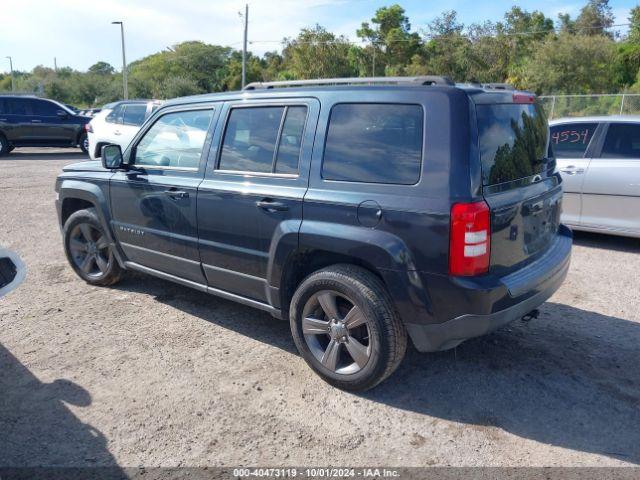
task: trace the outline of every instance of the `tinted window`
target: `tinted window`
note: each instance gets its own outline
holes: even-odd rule
[[[630,124],[611,124],[608,129],[602,152],[601,157],[606,158],[640,158],[640,125]]]
[[[124,105],[120,105],[116,107],[115,107],[107,116],[104,120],[110,123],[122,123],[124,109]]]
[[[0,98],[0,114],[8,114],[9,112],[7,108],[7,103],[5,99],[4,98]]]
[[[597,123],[576,123],[570,124],[555,125],[550,127],[551,137],[551,144],[556,158],[582,158],[587,148],[597,126]]]
[[[28,99],[16,98],[7,99],[9,113],[16,115],[33,115],[34,110],[33,107],[33,101]]]
[[[490,105],[478,105],[476,109],[478,123],[480,152],[482,165],[483,185],[493,185],[531,176],[542,172],[547,165],[548,139],[548,128],[546,118],[541,108],[536,104],[494,104]]]
[[[276,159],[275,172],[283,174],[297,174],[298,170],[298,166],[307,111],[306,107],[300,106],[286,107],[285,118],[279,143]]]
[[[200,158],[213,112],[212,110],[200,110],[181,112],[169,113],[160,117],[146,133],[136,146],[134,164],[144,166],[155,166],[194,169],[198,168]]]
[[[123,122],[124,124],[141,126],[144,121],[146,112],[146,104],[132,104],[125,106],[123,116]]]
[[[332,109],[326,143],[322,172],[323,178],[331,180],[395,184],[415,184],[419,180],[422,154],[423,124],[423,112],[421,106],[392,104],[339,104]]]
[[[51,102],[39,100],[33,100],[35,110],[34,114],[44,116],[48,116],[53,117],[57,115],[57,110],[63,110],[61,107]]]
[[[219,169],[229,170],[268,173],[272,171],[273,160],[276,144],[284,107],[257,107],[253,108],[236,108],[231,111],[225,132],[220,160]]]

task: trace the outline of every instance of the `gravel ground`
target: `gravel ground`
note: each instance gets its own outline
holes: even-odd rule
[[[571,271],[563,287],[542,309],[541,317],[529,323],[518,321],[489,336],[469,341],[452,351],[422,355],[411,349],[398,371],[377,389],[359,396],[331,388],[316,377],[296,353],[287,324],[258,311],[151,277],[132,275],[114,288],[91,288],[76,277],[65,261],[54,206],[54,178],[63,166],[83,159],[75,150],[22,150],[0,160],[0,245],[17,251],[28,266],[27,278],[19,288],[0,301],[0,465],[235,466],[239,465],[406,466],[447,465],[481,466],[603,466],[640,465],[640,241],[598,235],[576,234]]]

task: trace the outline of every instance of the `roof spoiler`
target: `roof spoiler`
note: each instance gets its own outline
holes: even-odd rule
[[[436,85],[455,86],[455,84],[449,77],[443,76],[417,76],[413,77],[367,77],[345,78],[314,79],[304,80],[279,81],[267,82],[253,82],[245,86],[243,90],[269,89],[291,87],[300,87],[330,85],[381,85],[388,84],[422,86]]]

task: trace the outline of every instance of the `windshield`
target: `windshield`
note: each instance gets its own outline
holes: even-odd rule
[[[478,124],[480,153],[482,166],[483,186],[494,185],[531,176],[543,172],[547,161],[546,155],[548,147],[548,128],[546,118],[540,106],[536,104],[492,104],[490,105],[478,105],[476,109]]]

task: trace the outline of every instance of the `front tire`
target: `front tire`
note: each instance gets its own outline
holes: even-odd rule
[[[89,284],[99,286],[107,286],[117,283],[124,273],[117,261],[104,229],[96,214],[95,209],[91,208],[74,212],[67,220],[63,228],[64,250],[70,264],[77,275]]]
[[[404,326],[397,314],[382,281],[369,271],[355,265],[341,264],[322,269],[308,276],[297,289],[292,299],[290,310],[290,325],[293,337],[298,350],[307,363],[323,380],[336,387],[350,391],[363,391],[374,387],[393,373],[403,359],[406,350],[407,336]]]

